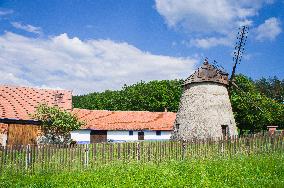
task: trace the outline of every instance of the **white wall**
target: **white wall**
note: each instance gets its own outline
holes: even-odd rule
[[[171,136],[171,131],[161,131],[161,135],[156,135],[156,131],[144,131],[144,139],[147,140],[169,140]]]
[[[85,144],[90,143],[90,136],[91,130],[74,130],[76,131],[71,131],[71,139],[75,140],[78,143]]]
[[[2,146],[6,146],[7,140],[7,134],[0,134],[0,143]]]
[[[133,131],[133,135],[129,135],[129,131],[107,131],[107,138],[108,140],[119,141],[137,141],[138,139],[138,132],[141,132],[139,131]],[[91,130],[77,130],[71,132],[71,139],[75,140],[78,144],[85,144],[90,143],[90,136]],[[144,140],[169,140],[171,136],[171,131],[161,131],[161,135],[156,135],[156,131],[151,131],[145,130],[144,133]]]
[[[138,132],[141,132],[139,131],[133,131],[133,135],[129,135],[129,131],[107,131],[107,139],[118,141],[124,141],[122,140],[129,141],[133,141],[138,140]],[[171,136],[171,131],[161,131],[161,135],[156,135],[156,131],[151,131],[145,130],[144,133],[144,140],[169,140]]]

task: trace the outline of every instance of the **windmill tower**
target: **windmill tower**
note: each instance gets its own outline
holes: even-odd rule
[[[229,83],[228,78],[228,74],[214,66],[208,63],[206,58],[202,66],[190,76],[186,79],[183,85],[184,89],[181,99],[179,108],[176,119],[172,136],[172,139],[179,140],[202,139],[225,136],[225,137],[237,135],[237,129],[228,93],[227,87]]]

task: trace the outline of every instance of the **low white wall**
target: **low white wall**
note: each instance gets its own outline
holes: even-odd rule
[[[156,131],[145,131],[144,134],[144,139],[147,140],[169,140],[171,136],[171,131],[161,131],[161,135],[156,135]]]
[[[76,131],[72,131],[70,132],[71,136],[71,139],[76,141],[78,143],[85,144],[90,143],[90,136],[91,130],[74,130]]]
[[[141,132],[139,131],[133,131],[133,135],[129,135],[129,131],[107,131],[107,139],[111,140],[120,141],[133,141],[138,140],[138,132]],[[169,140],[171,136],[171,131],[161,131],[161,135],[156,135],[156,131],[151,131],[145,130],[144,133],[144,140]]]
[[[138,132],[142,132],[140,131],[133,131],[133,135],[129,135],[129,131],[107,131],[107,138],[108,140],[119,141],[137,141],[138,139]],[[78,144],[85,144],[90,143],[90,136],[91,130],[77,130],[71,132],[71,139],[75,140]],[[151,131],[145,130],[144,133],[144,140],[169,140],[171,136],[171,131],[161,131],[161,135],[156,135],[156,131]]]
[[[0,145],[5,146],[6,146],[7,140],[7,134],[0,134]]]

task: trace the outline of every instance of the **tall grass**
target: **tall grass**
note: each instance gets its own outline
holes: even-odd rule
[[[127,163],[119,162],[107,164],[86,170],[77,170],[73,171],[63,170],[56,173],[46,172],[29,175],[4,173],[0,175],[0,187],[284,187],[284,155],[278,151],[270,154],[266,153],[255,155],[222,156],[218,156],[209,158],[194,158],[181,161],[172,160],[159,163],[153,163],[129,162]]]
[[[69,146],[52,145],[40,146],[16,146],[12,147],[0,148],[0,173],[8,172],[12,174],[16,173],[29,174],[47,172],[56,172],[65,170],[74,171],[91,168],[92,169],[102,165],[113,163],[127,163],[131,162],[148,163],[159,163],[173,160],[178,161],[205,158],[231,157],[241,155],[256,155],[277,152],[283,152],[284,148],[283,140],[284,136],[271,137],[262,136],[256,137],[233,138],[228,140],[216,139],[218,140],[199,140],[184,142],[169,141],[159,142],[144,142],[122,143],[105,143],[85,145]]]

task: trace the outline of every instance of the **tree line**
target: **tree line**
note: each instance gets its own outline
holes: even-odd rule
[[[166,111],[177,112],[181,95],[183,90],[182,86],[183,80],[166,80],[158,81],[145,82],[142,81],[132,85],[124,85],[122,89],[117,91],[107,90],[103,92],[96,92],[79,96],[73,96],[73,107],[96,110],[102,110],[141,111],[148,111],[159,112]],[[235,80],[236,85],[230,92],[231,96],[230,97],[237,125],[240,130],[248,130],[257,131],[265,129],[267,125],[277,125],[281,128],[284,128],[284,79],[280,80],[276,77],[265,79],[253,80],[243,75],[236,75]]]

